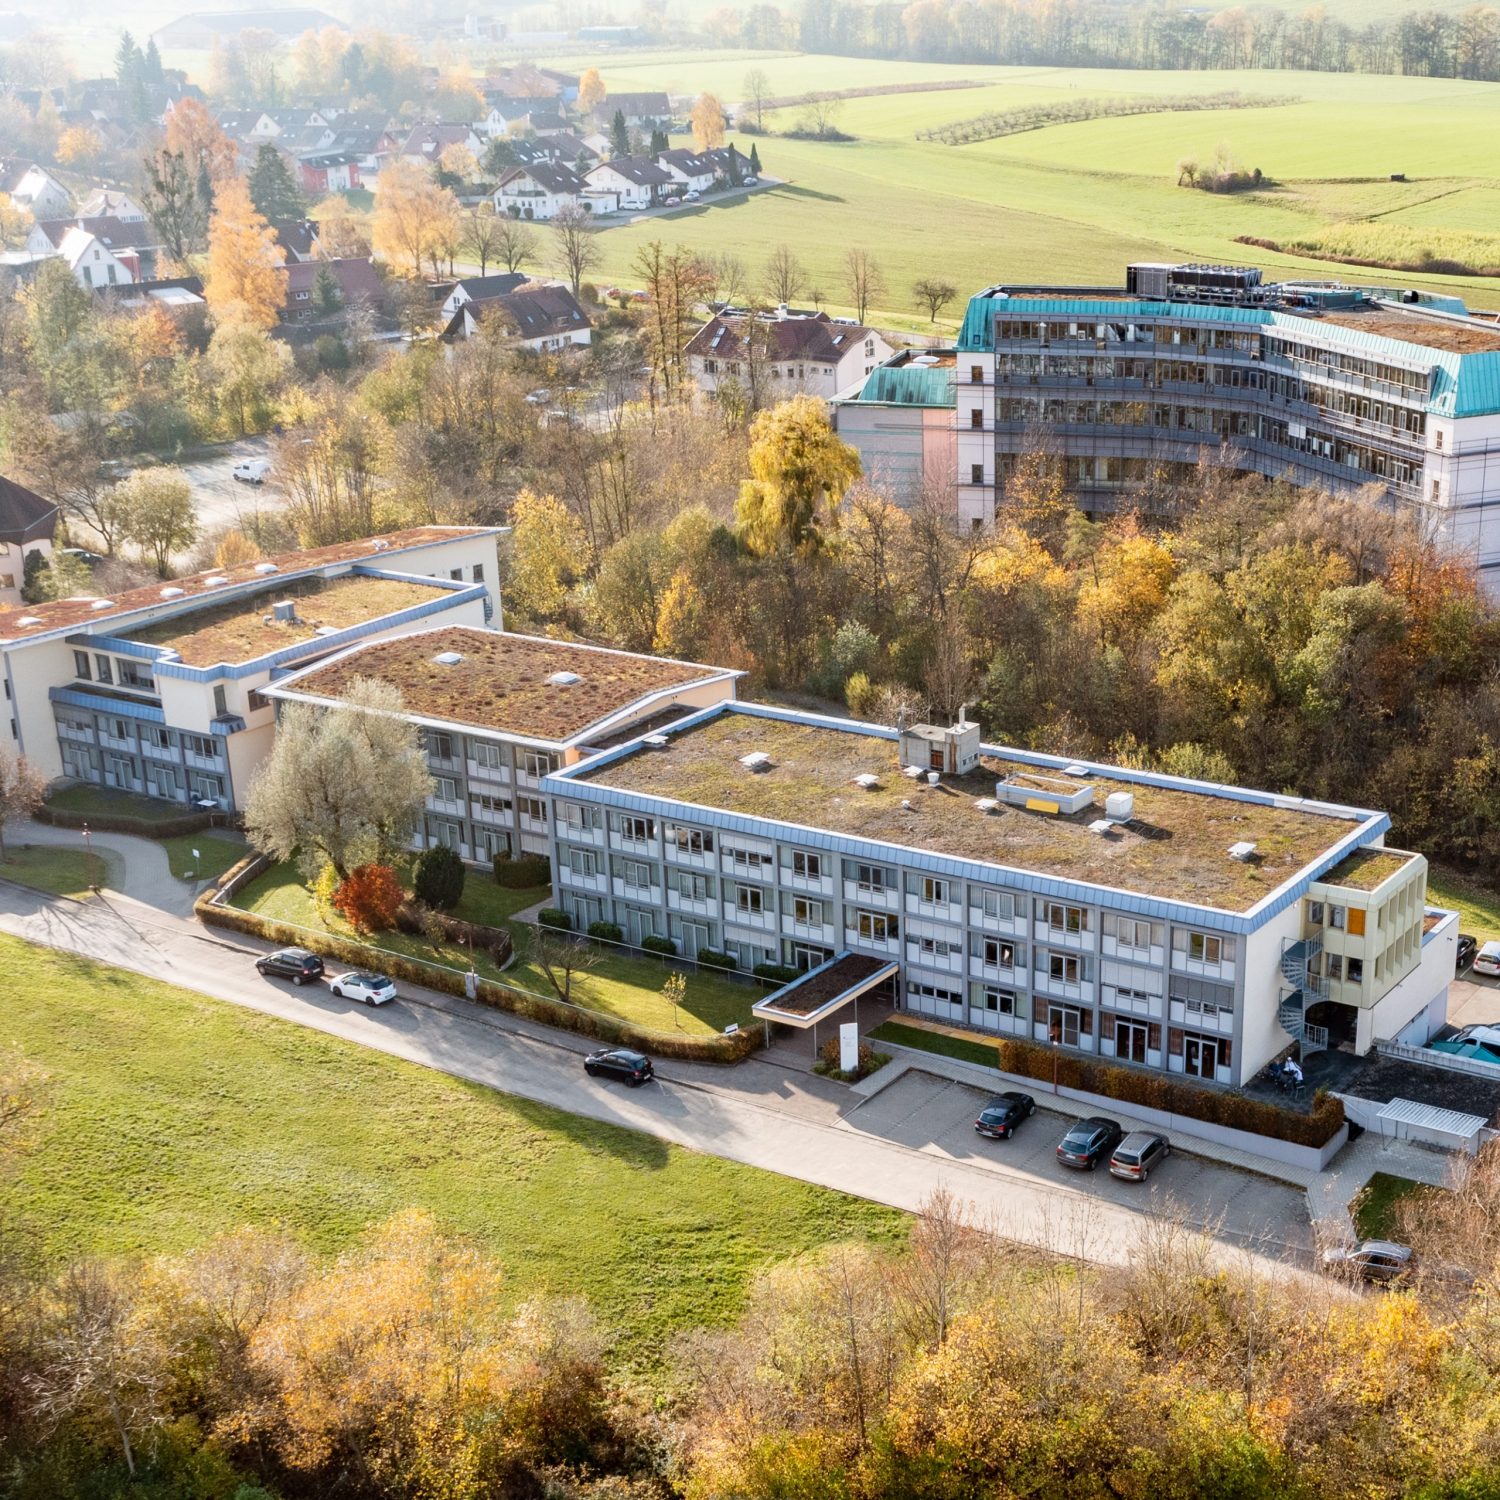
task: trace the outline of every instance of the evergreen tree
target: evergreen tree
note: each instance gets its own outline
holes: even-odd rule
[[[129,31],[122,31],[115,56],[115,75],[118,83],[126,89],[130,86],[138,68],[140,60],[140,54]]]
[[[343,304],[342,291],[339,282],[329,266],[325,263],[320,265],[316,275],[313,291],[313,301],[318,312],[324,315],[331,315],[339,311]]]
[[[649,148],[650,155],[654,158],[670,149],[668,134],[664,129],[658,128],[651,133]]]
[[[306,210],[305,199],[284,158],[272,143],[266,142],[259,147],[249,180],[251,197],[257,211],[270,222],[302,218]]]
[[[149,42],[144,54],[144,75],[147,87],[158,94],[165,86],[164,70],[158,47],[153,37]]]
[[[617,109],[614,115],[610,132],[612,152],[616,158],[630,155],[630,141],[628,128],[622,110]]]
[[[761,165],[756,144],[752,142],[752,149],[750,154],[749,163],[751,175],[759,175],[761,171]]]

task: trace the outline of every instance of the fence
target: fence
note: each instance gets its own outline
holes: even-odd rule
[[[1394,1041],[1376,1041],[1376,1050],[1379,1055],[1481,1078],[1493,1083],[1500,1083],[1500,1066]]]
[[[377,967],[406,982],[465,997],[521,1017],[616,1045],[635,1046],[662,1056],[719,1063],[738,1062],[760,1046],[759,1028],[745,1028],[735,1033],[695,1036],[659,1031],[563,1000],[560,996],[544,996],[510,983],[502,984],[440,962],[401,953],[298,924],[273,920],[229,904],[231,896],[272,862],[262,854],[240,862],[200,896],[194,907],[196,918],[208,925],[257,937],[273,943],[299,946],[353,968]]]

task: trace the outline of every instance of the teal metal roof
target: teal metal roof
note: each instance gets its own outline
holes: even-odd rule
[[[1305,317],[1267,309],[1121,298],[1117,299],[1014,296],[986,292],[970,299],[957,345],[960,351],[993,350],[993,318],[998,311],[1108,318],[1168,318],[1181,323],[1204,322],[1255,325],[1316,337],[1326,345],[1431,368],[1434,377],[1425,410],[1436,415],[1463,417],[1500,413],[1500,351],[1462,353],[1437,349],[1417,341],[1392,338],[1342,324],[1312,321]]]
[[[952,366],[930,366],[905,363],[900,365],[882,365],[875,368],[866,380],[856,399],[863,404],[886,404],[951,409],[955,406]]]

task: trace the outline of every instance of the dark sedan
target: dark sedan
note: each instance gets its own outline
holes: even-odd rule
[[[289,978],[298,986],[321,978],[324,973],[324,963],[320,957],[306,950],[298,948],[287,948],[264,956],[256,961],[256,968],[262,976]]]
[[[1094,1170],[1102,1159],[1106,1159],[1124,1137],[1123,1129],[1117,1122],[1106,1117],[1091,1117],[1080,1121],[1070,1128],[1056,1148],[1056,1157],[1062,1164],[1075,1169]]]
[[[1477,954],[1478,947],[1477,938],[1473,934],[1460,933],[1458,937],[1456,956],[1455,973],[1460,974],[1472,965]]]
[[[1019,1124],[1035,1112],[1035,1101],[1031,1096],[1018,1092],[1006,1092],[991,1099],[976,1118],[974,1129],[981,1135],[996,1139],[1009,1139]]]
[[[585,1060],[585,1070],[591,1076],[615,1078],[633,1086],[638,1086],[651,1080],[654,1076],[654,1068],[650,1058],[641,1053],[626,1049],[606,1049],[590,1053]]]

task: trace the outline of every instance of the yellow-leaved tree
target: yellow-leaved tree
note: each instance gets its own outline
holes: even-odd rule
[[[690,121],[695,150],[703,151],[723,146],[725,135],[725,115],[721,104],[713,94],[706,92],[698,96],[691,113]]]
[[[511,608],[536,624],[550,621],[562,613],[574,582],[587,571],[589,556],[588,540],[576,516],[557,498],[522,489],[511,508],[512,544],[507,596]]]
[[[580,78],[577,103],[581,112],[589,113],[606,100],[606,90],[599,72],[597,68],[590,67],[583,72]]]
[[[275,233],[254,207],[245,181],[234,177],[220,184],[215,195],[215,208],[209,224],[209,244],[205,296],[217,324],[236,323],[263,330],[273,328],[286,298],[286,283]]]
[[[388,262],[415,275],[420,272],[424,260],[440,260],[443,245],[454,237],[459,219],[459,204],[452,193],[438,185],[429,172],[418,163],[397,161],[380,173],[372,226],[372,239],[376,252]]]

